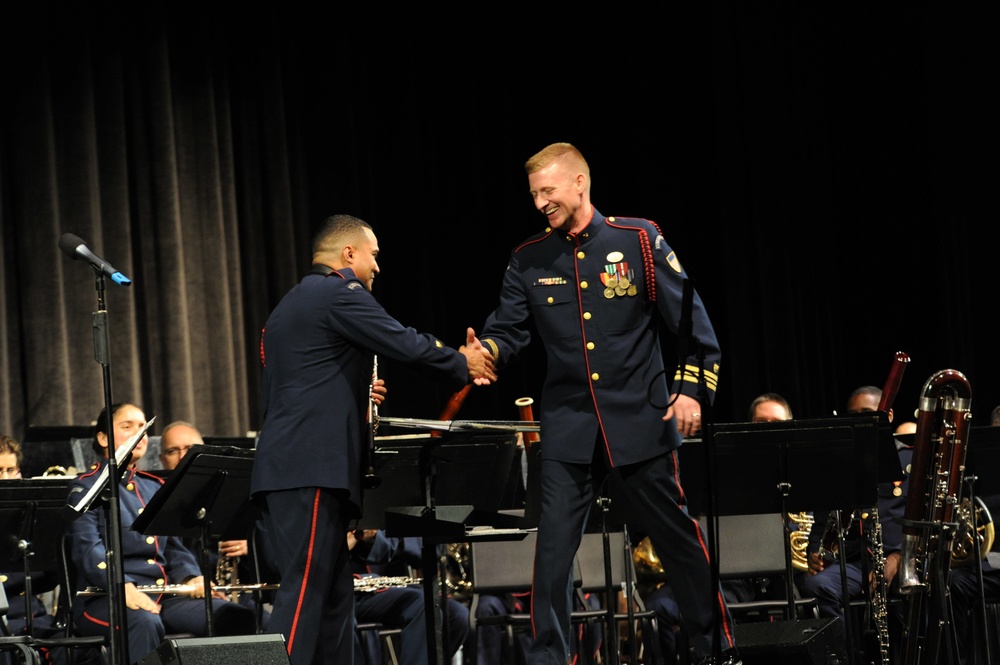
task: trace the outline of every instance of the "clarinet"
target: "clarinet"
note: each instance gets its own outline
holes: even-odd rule
[[[364,474],[362,480],[362,486],[366,489],[375,489],[379,487],[381,483],[381,478],[375,473],[374,464],[374,460],[375,438],[378,425],[378,409],[375,401],[370,395],[369,404],[369,440],[366,453],[367,460]],[[372,386],[373,387],[378,378],[378,364],[377,355],[375,355],[373,363]]]
[[[874,577],[872,593],[872,601],[873,616],[878,636],[882,665],[890,665],[889,640],[889,634],[887,618],[887,595],[888,591],[885,573],[885,562],[882,535],[882,528],[878,513],[877,506],[871,512],[872,527],[870,531],[873,551],[873,573]]]

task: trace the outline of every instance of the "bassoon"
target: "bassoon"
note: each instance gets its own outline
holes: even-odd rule
[[[971,416],[971,387],[965,375],[952,369],[938,371],[926,381],[921,394],[903,525],[900,568],[900,593],[909,598],[909,615],[906,634],[906,665],[937,663],[941,639],[951,627],[946,602],[948,592],[947,586],[951,555],[951,543],[957,532],[955,509],[960,502]],[[933,594],[932,601],[923,607],[923,595]],[[926,625],[926,634],[920,629]]]

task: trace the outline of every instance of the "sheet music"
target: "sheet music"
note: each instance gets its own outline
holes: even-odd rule
[[[67,505],[78,515],[86,511],[96,497],[103,489],[107,483],[111,465],[109,464],[103,467],[97,480],[76,504],[72,505],[67,501]],[[156,419],[155,415],[137,432],[130,437],[123,445],[115,449],[115,466],[120,469],[141,439],[145,436],[148,430]]]

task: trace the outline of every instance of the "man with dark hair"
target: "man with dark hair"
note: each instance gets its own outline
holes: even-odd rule
[[[256,449],[251,491],[263,510],[263,524],[281,581],[272,606],[270,629],[285,635],[291,665],[353,662],[354,585],[346,536],[350,520],[360,516],[362,477],[365,470],[366,422],[371,399],[377,405],[384,397],[385,385],[373,385],[374,360],[378,355],[430,372],[456,391],[471,382],[484,385],[495,379],[493,361],[469,327],[465,344],[458,351],[447,347],[434,337],[404,326],[386,312],[370,293],[378,268],[379,245],[370,224],[350,215],[334,215],[326,220],[314,238],[312,266],[307,275],[284,296],[263,327],[261,343],[263,421]]]
[[[256,579],[256,562],[251,555],[249,542],[245,539],[235,539],[220,541],[213,538],[209,543],[209,565],[217,571],[228,572],[237,578],[244,581],[251,579],[255,582],[262,582]],[[168,424],[161,433],[160,460],[164,470],[170,472],[174,471],[192,448],[205,443],[199,430],[190,422],[178,420]],[[228,597],[255,612],[259,609],[252,593],[242,593],[237,596]],[[262,630],[268,629],[270,613],[260,607],[260,621]],[[197,551],[198,544],[192,539],[185,539],[185,544],[193,551]],[[215,584],[231,584],[235,582],[231,579],[220,579],[214,579]],[[220,557],[225,558],[220,566]]]

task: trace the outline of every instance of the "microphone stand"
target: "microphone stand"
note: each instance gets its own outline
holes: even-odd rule
[[[124,665],[129,663],[126,617],[124,597],[124,578],[121,562],[121,521],[119,497],[120,474],[115,455],[116,446],[113,422],[110,359],[110,347],[108,331],[108,315],[105,302],[105,279],[103,271],[92,265],[96,275],[97,305],[98,309],[92,316],[95,356],[96,361],[102,365],[104,398],[108,424],[108,463],[109,467],[108,490],[109,497],[105,506],[106,516],[106,548],[109,609],[109,653],[111,665]]]

